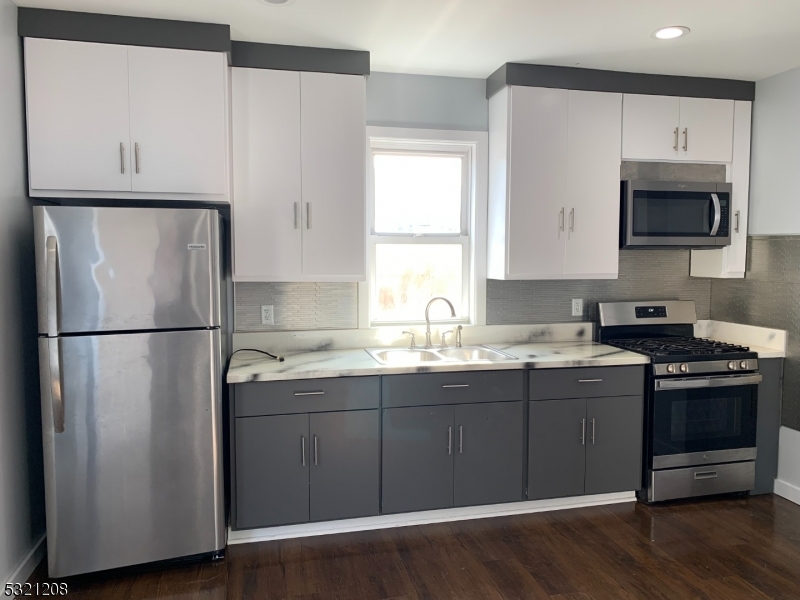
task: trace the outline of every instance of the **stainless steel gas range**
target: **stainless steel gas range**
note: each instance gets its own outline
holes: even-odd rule
[[[757,354],[748,348],[693,336],[693,325],[697,322],[694,301],[648,301],[646,302],[599,303],[599,342],[646,355],[652,360],[646,382],[643,476],[643,488],[639,494],[640,500],[651,502],[690,497],[752,490],[755,484],[756,426],[758,385],[762,378],[758,371]]]

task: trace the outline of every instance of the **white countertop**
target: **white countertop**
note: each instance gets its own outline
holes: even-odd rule
[[[770,358],[782,358],[786,356],[787,340],[787,332],[782,330],[711,320],[700,320],[695,326],[695,332],[696,336],[749,347],[751,351],[758,353],[758,357],[763,359]]]
[[[227,375],[227,384],[249,382],[413,373],[493,370],[639,365],[649,364],[649,359],[645,356],[594,342],[571,341],[544,343],[495,343],[487,345],[512,355],[517,359],[493,362],[473,362],[445,361],[434,363],[403,365],[383,365],[374,360],[364,349],[346,349],[302,352],[285,356],[285,361],[280,362],[254,352],[242,351],[232,356]]]

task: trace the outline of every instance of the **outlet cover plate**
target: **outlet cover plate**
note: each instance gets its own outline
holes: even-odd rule
[[[261,305],[261,321],[262,325],[274,325],[274,316],[273,305]]]
[[[572,316],[583,316],[583,299],[572,299]]]

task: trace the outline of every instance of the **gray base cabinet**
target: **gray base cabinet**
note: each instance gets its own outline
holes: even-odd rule
[[[454,465],[454,506],[467,506],[518,501],[523,500],[523,402],[501,402],[500,403],[459,405],[455,407],[455,426],[454,435],[457,441]]]
[[[587,429],[589,433],[586,446],[586,467],[585,494],[597,494],[636,490],[640,489],[642,484],[643,397],[623,396],[621,397],[591,398],[587,400]]]
[[[236,526],[241,529],[309,521],[309,462],[308,458],[309,424],[308,414],[297,414],[236,419],[235,429],[236,447]]]
[[[387,409],[383,410],[383,459],[382,482],[382,513],[396,513],[444,508],[453,506],[453,442],[454,408],[450,406],[426,406]]]
[[[311,453],[310,470],[310,517],[312,521],[330,520],[378,515],[379,511],[380,427],[378,410],[326,412],[310,414]]]

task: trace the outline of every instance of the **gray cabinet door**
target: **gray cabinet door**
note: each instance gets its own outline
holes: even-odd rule
[[[453,506],[453,494],[454,408],[450,406],[386,408],[383,413],[382,513],[395,513],[444,508]]]
[[[236,419],[236,528],[241,529],[307,522],[309,518],[309,414],[275,416],[242,418]]]
[[[588,435],[584,428],[586,424],[586,398],[539,401],[529,401],[528,498],[532,500],[582,495],[584,491],[584,481],[586,461],[585,443],[588,443]]]
[[[455,454],[454,477],[454,505],[465,506],[518,501],[522,500],[523,418],[523,402],[501,402],[493,403],[460,405],[455,407],[454,450]]]
[[[643,398],[639,396],[624,396],[620,397],[591,398],[587,400],[586,476],[585,487],[585,494],[596,494],[640,490],[642,481],[641,461],[642,457],[642,440]]]
[[[380,451],[379,410],[363,410],[310,414],[310,516],[312,521],[330,520],[377,515],[379,511],[379,465]]]

